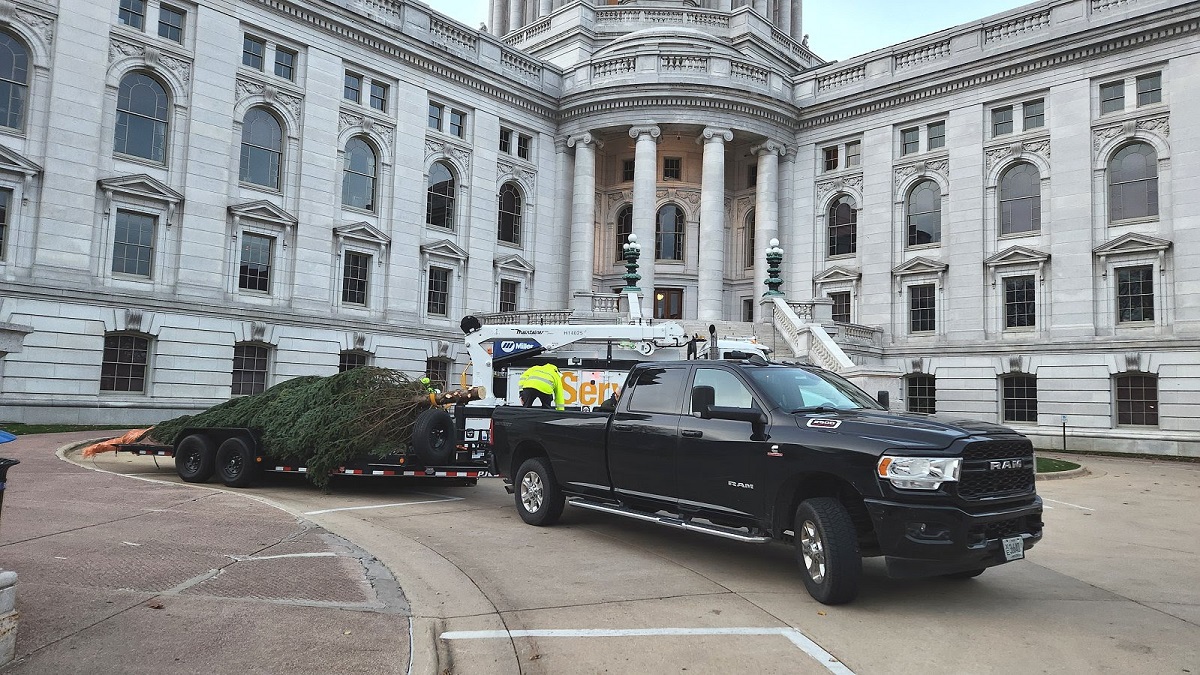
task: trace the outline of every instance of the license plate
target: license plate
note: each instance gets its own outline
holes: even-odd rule
[[[1011,561],[1024,558],[1023,538],[1020,537],[1002,538],[1002,545],[1006,561]]]

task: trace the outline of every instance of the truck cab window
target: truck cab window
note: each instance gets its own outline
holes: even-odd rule
[[[647,368],[638,372],[636,382],[629,405],[629,411],[634,412],[679,414],[683,397],[683,390],[686,380],[687,368]]]
[[[763,368],[750,371],[749,375],[757,383],[772,405],[790,411],[808,408],[825,407],[840,409],[873,408],[879,407],[869,396],[847,381],[831,373],[814,371],[801,368]]]
[[[747,409],[755,407],[753,396],[743,383],[729,371],[713,368],[697,368],[692,386],[712,386],[715,392],[714,406],[741,408]],[[693,410],[689,412],[698,412]]]

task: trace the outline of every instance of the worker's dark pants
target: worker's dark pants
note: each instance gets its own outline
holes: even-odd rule
[[[532,388],[525,388],[520,390],[520,399],[524,407],[533,407],[535,401],[540,401],[542,407],[552,407],[553,399],[551,394],[544,393]]]

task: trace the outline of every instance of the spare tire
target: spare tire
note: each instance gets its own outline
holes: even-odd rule
[[[412,446],[416,454],[426,466],[445,465],[451,463],[457,443],[455,423],[453,417],[447,412],[439,408],[430,408],[423,411],[417,416],[413,428]]]
[[[175,467],[180,478],[186,482],[201,483],[208,481],[215,471],[215,461],[216,447],[210,438],[204,434],[191,434],[182,439],[175,449]]]

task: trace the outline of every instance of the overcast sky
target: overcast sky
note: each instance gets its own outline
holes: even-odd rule
[[[803,12],[804,32],[810,35],[810,47],[820,56],[828,60],[840,60],[957,25],[974,21],[1028,3],[1022,0],[805,0]],[[488,0],[425,0],[430,6],[474,28],[488,21]]]

